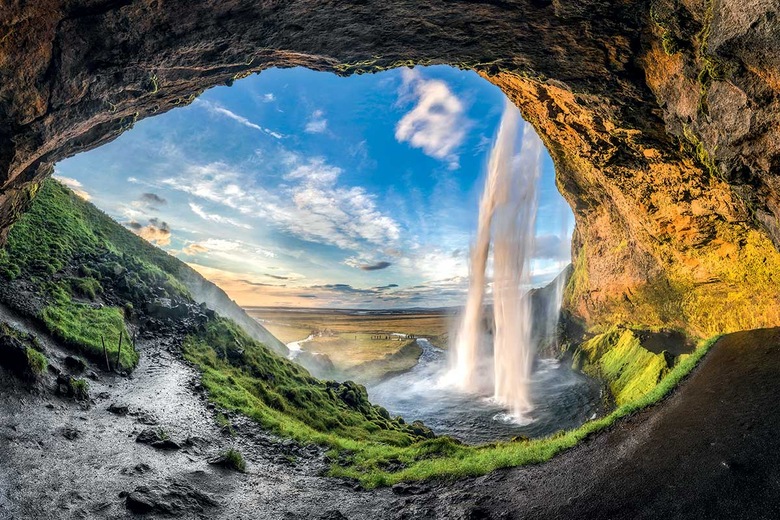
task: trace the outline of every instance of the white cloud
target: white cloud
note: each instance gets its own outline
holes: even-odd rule
[[[305,131],[308,133],[324,133],[327,129],[327,119],[324,118],[324,114],[322,110],[315,110],[312,114],[310,118],[305,127]]]
[[[213,213],[207,213],[202,206],[190,202],[189,205],[192,211],[201,218],[205,220],[223,224],[227,224],[244,229],[252,229],[251,225],[237,221],[234,219]]]
[[[76,179],[59,175],[55,175],[55,179],[72,190],[77,196],[87,201],[91,200],[91,196],[84,188],[81,182]]]
[[[464,140],[469,122],[465,117],[463,103],[450,89],[446,83],[440,80],[427,80],[415,69],[404,69],[402,73],[403,83],[400,93],[402,98],[409,97],[416,99],[416,104],[412,110],[403,116],[396,126],[395,137],[400,142],[408,142],[412,147],[421,149],[427,155],[446,162],[451,170],[460,167],[457,150]]]
[[[201,106],[213,114],[224,116],[247,127],[264,133],[278,139],[282,138],[282,135],[269,129],[252,122],[248,119],[225,108],[217,104],[207,101],[199,99],[196,99],[195,103],[197,106]]]
[[[387,245],[398,240],[401,235],[400,224],[380,210],[375,196],[359,186],[347,187],[337,185],[342,169],[330,165],[320,158],[302,158],[289,153],[284,162],[289,171],[282,177],[289,182],[273,192],[256,183],[252,176],[223,163],[184,166],[182,176],[162,180],[162,184],[205,200],[231,208],[250,218],[260,218],[307,241],[337,246],[343,249],[358,249],[367,242],[376,245]]]
[[[298,164],[295,168],[284,176],[284,180],[300,180],[309,185],[331,185],[335,183],[342,172],[341,168],[327,165],[323,158],[314,158],[303,164]]]
[[[264,93],[262,97],[263,102],[269,103],[275,101],[275,95],[272,93]]]

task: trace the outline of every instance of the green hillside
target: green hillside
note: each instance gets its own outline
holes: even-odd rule
[[[31,207],[11,230],[6,247],[0,253],[0,274],[5,280],[0,296],[9,305],[38,319],[57,338],[99,363],[103,360],[103,342],[107,345],[111,359],[115,358],[120,334],[126,339],[121,354],[121,369],[131,369],[137,364],[138,354],[128,342],[134,335],[169,334],[175,329],[182,339],[184,354],[204,369],[204,383],[216,401],[227,407],[242,410],[268,427],[301,438],[319,433],[358,439],[369,438],[395,445],[407,445],[419,439],[424,430],[391,418],[384,409],[368,404],[365,389],[352,383],[323,382],[311,377],[305,369],[279,356],[254,339],[230,320],[204,310],[192,300],[186,287],[176,276],[186,268],[183,263],[125,229],[91,204],[82,200],[56,181],[48,180],[40,188]]]
[[[617,409],[578,428],[538,440],[519,439],[474,447],[446,437],[435,437],[421,422],[408,423],[369,403],[365,388],[352,382],[321,381],[311,376],[306,370],[273,351],[278,343],[261,327],[252,334],[246,332],[256,326],[219,289],[172,256],[147,243],[52,179],[42,184],[30,208],[12,228],[5,248],[0,253],[0,301],[37,320],[54,336],[100,366],[104,363],[103,342],[114,360],[120,335],[126,340],[120,356],[120,371],[131,371],[140,358],[128,338],[174,337],[181,346],[182,355],[203,372],[203,383],[211,400],[220,407],[245,414],[270,430],[304,444],[315,443],[330,447],[331,475],[356,478],[368,486],[391,484],[398,481],[483,474],[497,468],[542,462],[601,429],[666,395],[705,353],[712,340],[678,362],[651,373],[640,369],[655,358],[637,349],[632,336],[623,342],[635,354],[628,369],[620,359],[603,361],[599,368],[624,396]],[[189,289],[221,300],[217,308],[232,304],[229,314],[242,322],[242,326],[197,302]],[[597,363],[614,344],[613,333],[583,349]],[[38,354],[33,343],[19,354],[40,372],[47,363]],[[642,388],[633,382],[638,373],[641,377]],[[255,339],[265,333],[268,343]]]

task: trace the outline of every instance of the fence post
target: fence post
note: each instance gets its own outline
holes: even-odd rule
[[[123,331],[120,331],[120,334],[118,348],[116,363],[116,368],[118,371],[121,367],[120,362],[120,358],[122,343],[123,335]]]
[[[106,346],[105,343],[104,338],[101,334],[101,341],[105,358],[106,363],[107,371],[111,371],[109,359]]]

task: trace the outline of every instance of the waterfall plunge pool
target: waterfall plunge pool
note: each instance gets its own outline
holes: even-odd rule
[[[418,344],[423,351],[417,365],[409,371],[367,388],[372,403],[384,406],[393,415],[399,415],[408,421],[421,420],[438,435],[448,435],[469,444],[478,444],[509,439],[519,436],[538,438],[550,435],[558,431],[575,428],[603,412],[603,408],[600,383],[551,359],[539,359],[531,378],[530,391],[534,409],[517,421],[507,417],[507,409],[496,403],[487,395],[482,396],[464,392],[440,382],[448,367],[446,352],[424,339],[417,339]]]

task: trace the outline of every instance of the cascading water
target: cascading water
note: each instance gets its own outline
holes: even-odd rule
[[[465,442],[480,443],[509,439],[517,436],[544,437],[558,431],[575,427],[599,413],[602,400],[599,384],[553,359],[540,359],[534,368],[536,341],[546,343],[555,338],[565,275],[559,275],[554,286],[529,296],[530,260],[533,255],[538,191],[545,188],[539,185],[542,144],[531,127],[523,122],[517,108],[507,105],[490,158],[485,186],[481,200],[476,240],[471,251],[471,267],[468,299],[450,352],[440,349],[425,339],[417,339],[417,345],[422,351],[417,365],[409,371],[370,386],[368,390],[371,400],[408,419],[420,419],[438,434],[449,434]],[[486,324],[485,299],[493,297],[493,327]],[[565,213],[561,215],[561,249],[570,233]],[[549,231],[557,216],[548,214],[544,223]],[[492,295],[487,291],[492,276]],[[517,147],[521,129],[522,145]],[[564,251],[555,257],[567,257]],[[539,308],[531,309],[532,301]]]
[[[530,382],[534,354],[531,336],[531,318],[530,299],[523,296],[530,283],[530,259],[534,246],[534,233],[537,204],[536,189],[540,170],[541,142],[528,124],[523,122],[517,108],[507,103],[489,163],[485,187],[481,201],[476,241],[471,252],[471,267],[468,300],[456,338],[454,364],[446,379],[467,391],[477,391],[485,375],[481,374],[479,357],[481,340],[484,334],[482,325],[486,283],[486,273],[492,233],[493,241],[493,284],[494,326],[492,375],[495,400],[507,407],[513,416],[521,416],[531,409]],[[517,132],[522,123],[524,129],[520,153],[516,155]]]
[[[520,119],[518,110],[513,106],[507,105],[499,129],[497,139],[490,157],[487,177],[480,204],[476,241],[471,250],[470,277],[467,303],[456,339],[454,366],[448,377],[454,384],[467,391],[476,391],[480,382],[478,375],[478,355],[482,332],[483,303],[486,285],[486,270],[490,247],[491,225],[496,208],[505,202],[508,191],[507,181],[513,158],[518,126]]]

